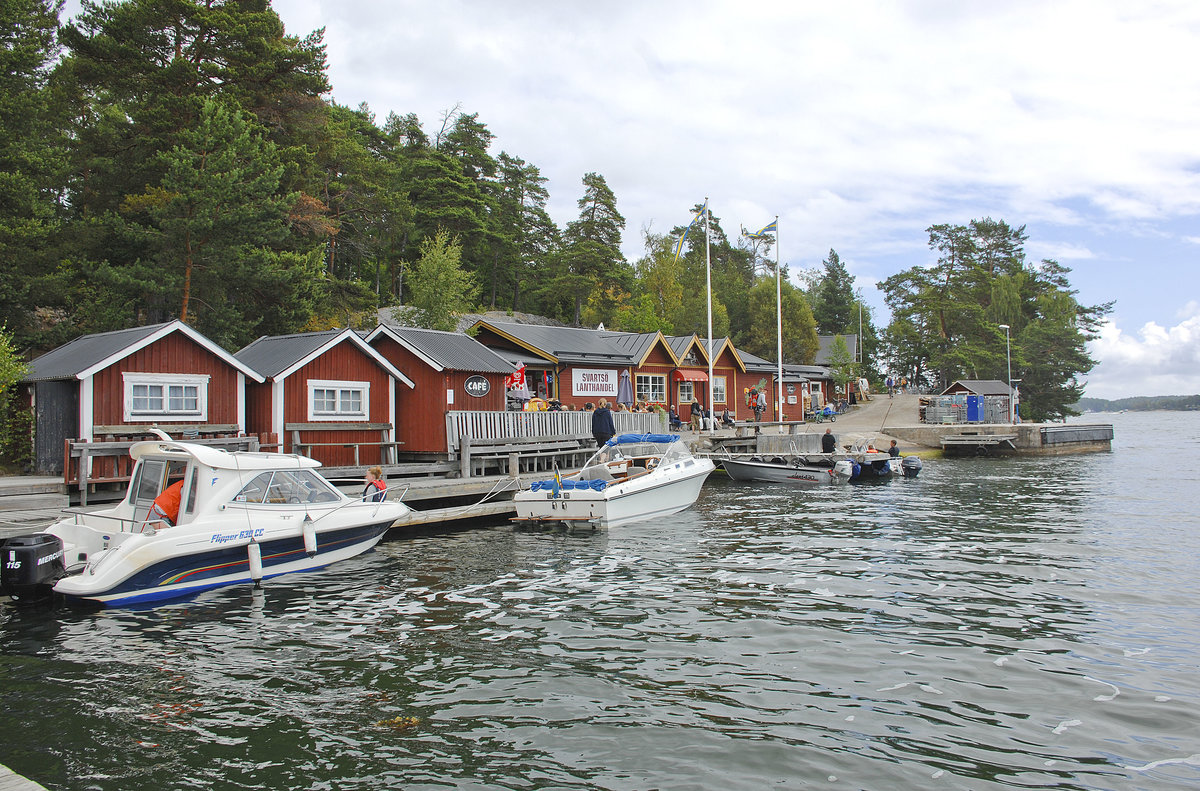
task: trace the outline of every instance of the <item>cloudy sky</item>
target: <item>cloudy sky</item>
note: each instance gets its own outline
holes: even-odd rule
[[[389,112],[416,112],[430,132],[455,105],[478,115],[496,136],[496,147],[536,164],[549,179],[552,216],[561,224],[575,216],[582,174],[593,170],[605,176],[628,223],[623,250],[632,261],[641,254],[641,229],[665,230],[688,221],[690,208],[707,196],[727,231],[763,225],[779,214],[782,258],[793,270],[816,267],[833,247],[887,322],[877,281],[910,266],[932,262],[926,227],[990,216],[1027,227],[1029,259],[1054,258],[1073,269],[1071,279],[1086,304],[1117,300],[1110,324],[1092,350],[1102,363],[1088,377],[1089,396],[1200,393],[1200,51],[1200,2],[964,2],[656,2],[273,0],[290,33],[301,35],[325,27],[334,100],[351,107],[366,101],[381,122]]]

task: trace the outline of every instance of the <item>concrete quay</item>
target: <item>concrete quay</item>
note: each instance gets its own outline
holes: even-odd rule
[[[1106,424],[1092,426],[1036,423],[1006,424],[922,424],[919,419],[919,395],[902,394],[889,397],[883,393],[858,404],[832,422],[808,423],[795,435],[779,427],[763,427],[751,449],[755,453],[787,454],[795,447],[801,453],[820,452],[820,438],[828,429],[836,438],[840,450],[866,442],[885,452],[893,439],[903,454],[920,456],[1005,454],[1010,455],[1059,455],[1111,451],[1112,427]],[[696,451],[720,450],[723,445],[738,443],[731,429],[700,435],[684,430]]]

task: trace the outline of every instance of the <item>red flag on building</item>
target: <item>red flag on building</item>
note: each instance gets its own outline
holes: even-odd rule
[[[505,377],[504,383],[507,390],[516,390],[523,389],[526,383],[525,376],[525,364],[522,363],[513,374]]]

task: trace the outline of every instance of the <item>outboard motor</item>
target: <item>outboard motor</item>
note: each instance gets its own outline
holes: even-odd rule
[[[901,464],[903,475],[907,478],[916,478],[922,468],[923,464],[920,458],[916,456],[907,456],[902,459]]]
[[[27,601],[48,596],[54,583],[65,575],[63,542],[56,536],[44,532],[10,538],[0,543],[0,592],[11,597],[15,601]]]
[[[859,465],[851,459],[843,459],[836,462],[833,469],[833,476],[836,482],[847,482],[857,476],[859,469]]]

